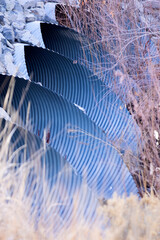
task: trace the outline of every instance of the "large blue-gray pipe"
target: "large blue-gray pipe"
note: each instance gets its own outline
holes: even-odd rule
[[[30,131],[42,139],[46,128],[47,133],[46,142],[57,151],[70,163],[74,170],[78,174],[82,176],[89,186],[98,197],[105,198],[111,197],[115,190],[120,195],[124,194],[137,193],[137,189],[131,175],[121,157],[121,154],[118,150],[110,141],[99,127],[85,114],[77,107],[59,95],[37,84],[22,79],[16,78],[15,80],[15,85],[12,102],[11,120],[13,117],[14,109],[19,111],[19,117],[15,120],[16,124],[28,129]],[[12,78],[0,75],[0,82],[1,92],[0,103],[2,107],[11,79]],[[26,127],[27,110],[29,102],[31,104],[29,117],[28,121],[29,123]],[[19,109],[19,104],[22,97],[28,85],[23,103]]]
[[[57,53],[42,48],[19,45],[19,44],[15,46],[15,59],[17,64],[23,62],[22,71],[27,68],[28,75],[31,76],[31,82],[41,83],[43,87],[44,87],[63,96],[67,100],[77,105],[84,110],[88,117],[98,126],[103,130],[107,137],[118,149],[124,153],[125,151],[131,155],[137,156],[138,152],[137,145],[138,147],[139,136],[138,129],[127,109],[126,106],[114,92],[95,76],[85,67],[77,63],[75,65],[73,61]]]

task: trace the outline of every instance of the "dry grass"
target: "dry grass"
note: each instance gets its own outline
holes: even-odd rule
[[[160,222],[160,217],[158,213],[160,207],[160,203],[159,199],[153,196],[147,197],[149,196],[145,196],[139,201],[134,195],[129,198],[125,199],[121,199],[117,197],[108,200],[107,205],[102,208],[104,212],[106,217],[106,223],[108,223],[108,228],[106,224],[106,229],[105,233],[106,235],[106,239],[122,240],[127,239],[127,240],[138,239],[140,240],[145,239],[149,240],[150,239],[160,239],[160,228],[159,230]]]
[[[35,217],[30,215],[31,194],[26,201],[24,198],[24,187],[22,179],[23,173],[26,175],[26,173],[31,166],[29,163],[27,166],[22,166],[20,170],[22,174],[17,179],[15,172],[11,171],[4,178],[4,174],[8,168],[8,163],[3,161],[0,165],[0,205],[1,209],[0,214],[0,239],[5,240],[26,240],[31,239],[36,240],[53,239],[60,240],[64,239],[69,240],[84,240],[88,239],[93,240],[97,239],[98,240],[106,239],[113,240],[130,240],[134,239],[139,240],[149,240],[160,239],[159,224],[160,226],[160,218],[159,214],[160,208],[160,200],[154,196],[146,196],[139,200],[136,196],[132,196],[126,199],[120,198],[115,195],[114,197],[106,202],[99,208],[99,212],[103,214],[103,220],[100,224],[96,222],[92,227],[88,226],[82,219],[79,219],[72,224],[69,228],[65,228],[55,236],[52,231],[58,221],[55,217],[52,221],[52,224],[48,226],[43,223],[43,213],[40,219],[37,227],[35,229]],[[46,205],[44,211],[48,212],[52,203]],[[11,186],[14,191],[12,195],[10,193]]]
[[[103,81],[108,83],[111,87],[121,98],[130,112],[136,124],[138,124],[141,134],[141,138],[139,144],[138,169],[137,166],[137,161],[133,160],[129,168],[139,188],[142,196],[144,192],[153,190],[156,195],[159,195],[160,183],[160,147],[159,143],[160,125],[160,35],[160,26],[157,12],[158,4],[155,0],[151,5],[146,1],[111,0],[105,1],[81,0],[78,9],[68,5],[64,6],[60,5],[57,8],[57,19],[60,24],[73,28],[87,37],[93,43],[88,45],[88,47],[93,55],[99,60],[96,64],[92,62],[90,67]],[[98,49],[99,44],[102,48],[104,63],[99,57]],[[111,61],[111,58],[108,58],[108,53],[114,60],[111,65],[106,64],[107,60]],[[124,160],[127,164],[128,160],[126,156]]]

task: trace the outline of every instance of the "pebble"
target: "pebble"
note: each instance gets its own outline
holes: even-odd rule
[[[36,18],[34,14],[29,13],[27,14],[26,15],[26,20],[27,24],[28,22],[32,22],[36,20]]]
[[[8,26],[9,27],[4,27],[3,30],[3,35],[6,39],[12,43],[14,43],[15,37],[14,31],[13,31],[12,27]]]
[[[45,20],[48,22],[55,22],[56,21],[55,12],[56,3],[49,3],[51,2],[45,4]]]
[[[6,10],[8,11],[12,11],[14,8],[15,4],[15,0],[5,0],[6,6]]]
[[[0,24],[2,24],[4,19],[4,14],[2,13],[0,13]]]
[[[2,42],[0,42],[0,57],[2,54]]]
[[[6,72],[6,68],[2,63],[1,61],[0,63],[0,73],[1,73],[5,74]]]
[[[20,42],[25,43],[37,46],[40,46],[39,40],[38,40],[31,34],[29,30],[25,30],[21,31],[17,30],[16,32],[17,34],[16,38],[17,36],[18,42]]]
[[[23,12],[23,8],[21,4],[18,2],[16,2],[14,8],[14,10],[22,13]]]
[[[36,8],[38,9],[31,11],[33,12],[35,17],[37,18],[35,19],[39,21],[44,19],[45,14],[45,10],[42,8]]]
[[[13,57],[11,52],[10,51],[6,51],[8,52],[4,53],[4,63],[7,69],[7,73],[10,75],[16,75],[17,69],[18,68],[14,65],[13,61]]]
[[[36,1],[34,0],[30,0],[32,1],[27,1],[24,5],[24,9],[28,9],[33,8],[36,6]]]
[[[44,6],[44,2],[37,2],[36,7],[38,8],[42,8],[43,10]]]
[[[16,22],[18,21],[14,22],[13,21],[12,25],[15,29],[22,30],[25,28],[25,23],[22,21]]]
[[[0,23],[0,33],[4,32],[3,31],[3,27]]]
[[[6,3],[5,0],[0,0],[0,6],[6,7]]]

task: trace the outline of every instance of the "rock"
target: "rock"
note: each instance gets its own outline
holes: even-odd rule
[[[24,6],[24,9],[28,9],[33,8],[36,6],[36,1],[31,1],[27,2]]]
[[[5,0],[6,4],[6,10],[8,11],[12,11],[14,8],[15,4],[15,0]]]
[[[36,6],[36,4],[37,0],[18,0],[19,4],[24,7],[25,10]]]
[[[39,8],[44,8],[44,2],[37,2],[36,7]]]
[[[1,40],[0,42],[0,55],[1,57],[3,47],[2,44]]]
[[[11,57],[12,62],[13,60],[13,55],[12,57],[13,53],[13,50],[7,47],[3,50],[3,55],[5,56],[6,55],[10,55]]]
[[[24,9],[28,9],[32,8],[36,6],[36,1],[32,0],[33,1],[27,1],[24,5]]]
[[[12,45],[7,39],[6,42],[6,46],[7,46],[11,49],[12,53],[14,49],[14,45]]]
[[[0,23],[1,25],[4,21],[4,14],[0,12]]]
[[[12,28],[8,26],[9,27],[4,27],[3,30],[3,34],[6,39],[12,43],[14,42],[15,38],[14,32]]]
[[[0,23],[0,33],[4,32],[3,31],[3,27]]]
[[[25,23],[25,17],[23,12],[23,14],[20,12],[15,13],[17,14],[17,15],[16,21],[19,22],[17,21],[21,22],[20,21],[24,23]]]
[[[10,25],[10,22],[16,21],[17,17],[17,14],[15,12],[11,11],[12,12],[6,11],[5,14],[5,20],[6,18],[9,22]]]
[[[23,8],[19,2],[16,2],[14,8],[15,11],[19,12],[23,12]]]
[[[0,11],[1,13],[5,13],[6,10],[5,7],[0,4]]]
[[[20,21],[24,23],[25,23],[25,18],[24,14],[18,13],[17,17],[17,21],[19,21],[20,23]]]
[[[3,21],[4,22],[3,25],[5,25],[9,26],[10,24],[9,20],[5,17]]]
[[[57,3],[46,3],[45,6],[45,20],[50,22],[54,22],[55,24],[56,20],[55,11],[55,6],[56,8]]]
[[[45,10],[41,8],[37,8],[34,10],[32,10],[32,12],[36,18],[36,20],[38,20],[39,21],[44,19],[45,15]]]
[[[3,25],[5,25],[9,26],[10,25],[10,21],[7,19],[6,15],[6,13],[3,21]]]
[[[17,30],[16,33],[16,37],[19,42],[27,43],[30,44],[40,46],[40,44],[39,40],[38,40],[33,36],[32,35],[29,30],[25,30],[21,31]]]
[[[17,22],[13,22],[12,25],[15,29],[22,30],[25,28],[25,23],[21,21]]]
[[[5,74],[6,72],[6,70],[3,64],[2,63],[1,61],[0,64],[0,73],[1,73]]]
[[[13,62],[13,57],[11,52],[7,50],[9,49],[6,48],[3,55],[4,61],[4,63],[8,61],[6,60]]]
[[[6,3],[5,0],[0,0],[0,6],[3,6],[5,8],[6,7]]]
[[[5,45],[6,45],[7,40],[5,38],[3,35],[3,34],[0,33],[0,42]]]
[[[17,72],[17,68],[13,63],[13,57],[11,52],[7,51],[6,53],[5,51],[4,58],[4,64],[8,74],[10,75],[14,75],[15,76]]]
[[[9,23],[17,22],[21,22],[25,23],[25,18],[24,13],[19,12],[15,10],[11,12],[6,12],[5,14],[5,18],[9,20]]]
[[[29,13],[25,14],[26,23],[27,22],[32,22],[36,20],[36,19],[35,15],[31,13]]]
[[[7,47],[10,47],[8,48],[12,49],[13,52],[14,46],[2,35],[4,34],[0,33],[0,42],[2,45],[2,50],[4,45],[5,48],[4,49]]]

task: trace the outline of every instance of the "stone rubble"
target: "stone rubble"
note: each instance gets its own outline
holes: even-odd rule
[[[26,24],[30,22],[37,21],[41,21],[53,23],[57,23],[55,16],[55,9],[56,3],[67,2],[64,0],[0,0],[0,73],[12,74],[16,74],[16,67],[13,61],[14,45],[15,42],[23,43],[40,46],[39,40],[32,36],[32,34],[26,28]],[[159,27],[158,31],[160,31],[160,28],[157,23],[160,22],[160,14],[159,16],[160,8],[160,0],[134,0],[139,11],[139,16],[142,22],[147,26],[151,25],[158,28]],[[76,5],[80,2],[76,0],[67,0],[72,5]],[[127,7],[126,3],[124,3],[124,7]]]
[[[26,29],[26,24],[30,22],[37,21],[44,21],[48,22],[57,23],[55,17],[55,7],[56,3],[52,1],[52,2],[45,0],[0,0],[0,73],[17,75],[17,67],[14,63],[13,57],[14,51],[14,43],[18,42],[20,43],[24,43],[33,45],[40,46],[39,41],[31,34],[29,30]]]

